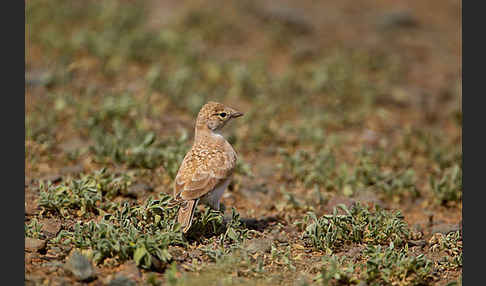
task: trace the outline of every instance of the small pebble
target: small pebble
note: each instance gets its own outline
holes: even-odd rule
[[[136,284],[137,283],[133,280],[122,275],[118,275],[108,283],[108,286],[135,286]]]
[[[68,259],[65,266],[76,278],[79,281],[88,281],[93,279],[96,275],[92,265],[90,261],[83,255],[79,251],[74,251],[72,255]]]
[[[25,239],[25,250],[31,252],[35,252],[45,248],[46,244],[46,241],[38,239],[27,237]]]

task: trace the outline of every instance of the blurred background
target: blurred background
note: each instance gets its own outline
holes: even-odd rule
[[[299,150],[309,157],[327,148],[339,162],[353,165],[360,151],[398,152],[397,162],[383,162],[383,168],[399,169],[415,167],[438,173],[462,160],[461,51],[461,1],[233,1],[44,1],[26,1],[26,94],[26,172],[34,177],[50,174],[55,169],[73,165],[74,171],[95,168],[102,164],[151,169],[162,167],[171,179],[190,143],[196,113],[207,100],[219,101],[246,112],[245,116],[226,129],[230,140],[241,155],[243,172],[273,175],[279,173],[272,168]],[[413,160],[421,152],[435,161]]]
[[[245,112],[245,116],[226,128],[227,137],[241,156],[234,188],[254,190],[258,185],[276,191],[279,185],[306,193],[313,186],[334,193],[353,193],[370,182],[361,182],[355,168],[362,167],[365,173],[378,172],[379,176],[405,176],[403,180],[415,187],[413,192],[396,189],[384,190],[397,202],[403,197],[422,195],[432,190],[431,178],[442,178],[453,166],[462,170],[461,41],[461,1],[210,1],[26,1],[26,119],[26,172],[30,179],[61,173],[73,173],[107,167],[123,170],[133,170],[147,177],[159,191],[170,193],[170,184],[185,153],[191,144],[195,115],[207,100],[219,101]],[[461,196],[457,194],[444,200],[458,202]]]
[[[344,1],[258,1],[254,0],[200,1],[112,0],[94,1],[26,0],[25,49],[25,122],[26,214],[35,208],[39,192],[32,184],[38,180],[59,181],[66,177],[108,168],[108,172],[127,175],[137,188],[120,195],[131,200],[145,198],[150,194],[171,193],[173,180],[182,159],[192,143],[195,118],[200,107],[209,100],[222,102],[246,114],[225,128],[225,134],[239,155],[237,170],[223,203],[236,208],[243,216],[257,218],[276,215],[290,224],[311,208],[319,214],[328,213],[339,203],[348,203],[354,200],[378,203],[385,208],[400,208],[409,224],[427,226],[432,214],[437,222],[458,223],[462,220],[462,80],[461,1],[448,0]]]

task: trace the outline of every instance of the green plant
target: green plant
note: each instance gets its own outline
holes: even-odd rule
[[[79,107],[77,125],[81,132],[85,132],[94,142],[89,149],[100,163],[111,162],[125,164],[129,167],[154,169],[162,165],[171,178],[175,177],[178,167],[187,149],[187,134],[183,133],[177,137],[167,137],[159,140],[149,126],[139,123],[134,119],[138,116],[146,117],[144,110],[147,103],[137,101],[133,95],[127,93],[119,95],[106,96],[99,106],[89,107]]]
[[[192,235],[196,237],[215,234],[218,235],[224,233],[224,223],[222,213],[207,207],[204,212],[201,213],[196,211],[190,231],[189,235],[193,234]]]
[[[127,176],[117,176],[110,174],[104,168],[92,174],[85,174],[79,179],[69,178],[68,180],[56,185],[49,181],[40,183],[40,194],[39,205],[47,210],[59,212],[62,216],[67,216],[72,209],[78,210],[77,216],[89,215],[92,212],[97,213],[110,208],[114,204],[108,200],[126,189],[130,183],[130,178]],[[108,199],[104,199],[105,195]]]
[[[354,172],[350,184],[357,188],[368,188],[384,194],[388,197],[391,198],[403,196],[407,194],[412,196],[414,198],[420,196],[420,194],[415,184],[416,180],[415,171],[412,169],[407,169],[403,171],[399,171],[395,172],[391,171],[382,171],[380,167],[379,158],[376,158],[370,154],[365,152],[360,154],[359,160]]]
[[[289,245],[283,250],[277,248],[275,244],[271,244],[271,255],[272,261],[273,261],[279,265],[285,266],[288,270],[293,271],[297,270],[296,269],[296,268],[293,261],[291,253],[291,246]]]
[[[446,255],[442,256],[438,263],[439,268],[444,269],[457,269],[463,266],[463,262],[462,237],[460,231],[449,232],[447,235],[440,233],[435,233],[429,241],[431,248],[430,248],[432,252],[443,251]]]
[[[111,73],[117,70],[128,61],[148,62],[155,60],[154,56],[171,47],[162,33],[143,28],[147,11],[146,2],[134,3],[124,3],[116,1],[106,1],[102,2],[90,1],[83,3],[76,3],[60,1],[34,1],[26,4],[26,22],[30,28],[30,35],[29,40],[41,46],[49,52],[46,56],[54,57],[60,54],[60,59],[67,62],[80,53],[86,53],[101,60],[104,71]],[[111,23],[105,26],[104,23]]]
[[[241,222],[239,213],[233,207],[231,211],[231,218],[227,219],[224,218],[222,212],[214,210],[208,207],[207,206],[204,212],[196,212],[194,216],[193,223],[188,234],[188,238],[193,239],[193,238],[210,237],[214,237],[214,235],[221,245],[234,245],[226,250],[230,251],[235,245],[238,245],[244,241],[248,236],[249,231],[243,223]],[[213,257],[219,257],[218,253],[211,252]]]
[[[444,171],[443,175],[439,178],[432,176],[430,178],[430,185],[432,189],[438,203],[444,205],[451,201],[460,201],[462,198],[462,168],[457,164],[450,168]]]
[[[334,255],[332,256],[323,256],[322,260],[323,264],[321,271],[314,279],[318,282],[321,281],[323,285],[330,285],[332,280],[336,282],[336,283],[348,285],[354,283],[358,279],[354,276],[355,268],[354,263],[350,262],[351,261],[346,262],[347,257],[343,256],[339,257]]]
[[[41,231],[42,227],[42,224],[36,219],[38,218],[33,218],[29,224],[24,224],[24,233],[26,237],[30,237],[39,239],[44,237],[44,236]]]
[[[408,248],[395,249],[393,242],[386,249],[382,249],[382,247],[370,245],[365,249],[364,253],[367,257],[366,270],[364,277],[365,280],[372,285],[392,284],[400,282],[405,283],[408,285],[424,285],[432,279],[432,262],[426,258],[423,254],[416,256],[412,256],[408,254]]]
[[[226,229],[224,235],[222,235],[220,242],[222,243],[227,241],[231,243],[236,243],[238,244],[244,241],[248,236],[248,230],[245,225],[241,222],[240,218],[240,214],[238,213],[234,207],[233,207],[231,211],[231,218],[225,225]]]
[[[397,245],[402,245],[408,238],[409,232],[408,227],[403,218],[402,214],[398,211],[394,213],[384,210],[376,206],[374,212],[370,212],[367,208],[357,203],[349,209],[342,204],[335,208],[332,215],[324,215],[319,218],[312,212],[308,212],[303,221],[296,222],[297,224],[304,228],[303,237],[309,239],[313,246],[331,253],[335,250],[347,244],[354,243],[379,244],[386,244],[393,242]],[[338,214],[338,210],[342,210],[345,214]]]
[[[65,231],[58,234],[56,241],[66,244],[72,244],[78,248],[91,250],[94,263],[100,263],[106,258],[116,258],[122,261],[132,259],[142,268],[159,267],[173,259],[167,249],[171,245],[182,245],[186,243],[181,231],[175,223],[176,209],[170,207],[171,197],[162,193],[159,199],[148,198],[142,206],[131,205],[127,202],[120,204],[109,213],[103,213],[100,221],[78,222],[74,225],[73,231]]]
[[[335,159],[331,151],[327,147],[314,154],[304,150],[298,150],[292,154],[283,149],[280,153],[283,157],[284,162],[282,166],[283,172],[288,172],[290,176],[299,181],[302,181],[306,186],[321,185],[326,186],[329,182],[332,174],[333,176],[336,163],[335,164]]]

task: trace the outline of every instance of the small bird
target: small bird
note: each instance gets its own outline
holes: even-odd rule
[[[236,165],[237,155],[234,149],[221,134],[221,129],[230,121],[235,118],[242,116],[243,113],[219,103],[210,101],[203,106],[199,112],[196,120],[195,131],[195,136],[193,145],[184,158],[180,166],[174,182],[174,196],[175,200],[180,202],[180,206],[177,218],[177,222],[181,224],[184,234],[191,228],[195,209],[199,200],[216,210],[220,210],[220,200],[224,191],[229,185],[233,171]]]

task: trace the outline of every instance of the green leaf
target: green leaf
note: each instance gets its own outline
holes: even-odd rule
[[[141,264],[142,259],[147,255],[149,255],[149,254],[146,249],[145,246],[141,246],[137,248],[134,253],[133,258],[135,261],[137,266],[140,266]]]
[[[142,144],[143,147],[147,147],[151,145],[155,140],[155,134],[152,132],[151,132],[146,135]]]
[[[238,236],[236,232],[235,232],[233,228],[229,228],[227,232],[227,236],[231,239],[236,242],[237,240],[238,242]]]

